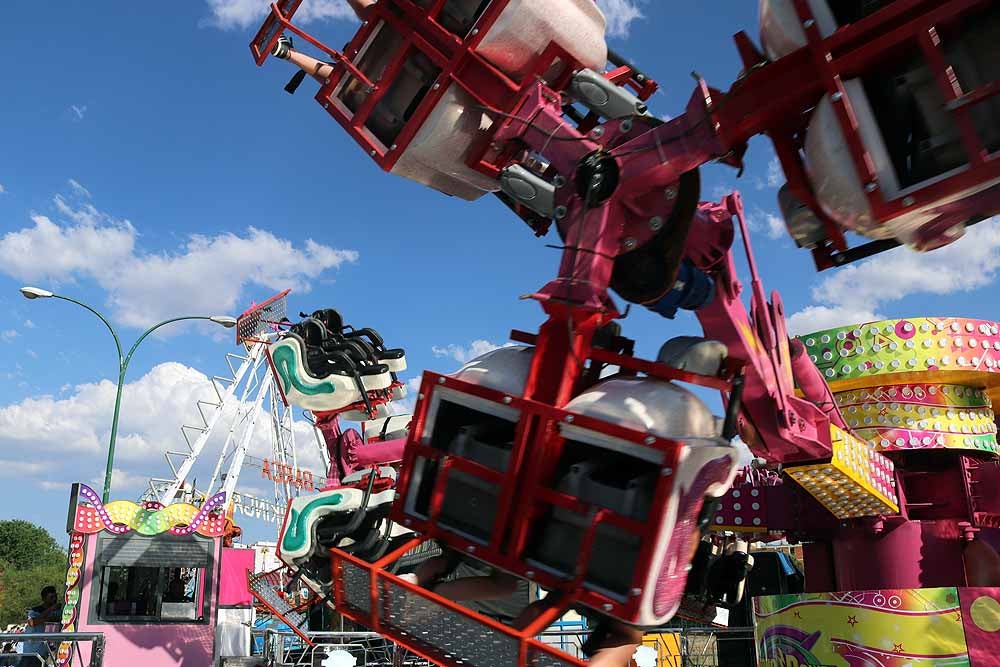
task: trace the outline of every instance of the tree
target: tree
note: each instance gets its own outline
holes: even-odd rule
[[[13,569],[22,570],[30,569],[41,565],[64,564],[66,560],[66,552],[45,529],[23,520],[0,520],[0,560]]]
[[[46,530],[29,522],[18,520],[0,521],[0,630],[9,624],[25,622],[27,609],[40,603],[40,591],[44,586],[53,585],[61,595],[66,573],[66,553]]]
[[[10,624],[22,623],[27,619],[26,610],[41,603],[40,592],[43,587],[50,585],[55,586],[61,599],[66,573],[66,565],[47,564],[24,570],[15,570],[9,569],[0,576],[0,629]]]

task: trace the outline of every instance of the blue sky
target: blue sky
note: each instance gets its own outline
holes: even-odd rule
[[[128,345],[147,324],[176,315],[238,314],[251,302],[290,286],[292,313],[336,306],[351,323],[378,328],[390,344],[407,348],[411,379],[423,369],[450,371],[475,351],[506,342],[510,328],[536,329],[543,317],[536,303],[516,298],[543,285],[555,272],[559,256],[490,198],[474,204],[453,200],[379,171],[312,100],[311,81],[293,98],[280,89],[292,72],[283,62],[254,67],[247,47],[265,3],[254,0],[200,0],[181,3],[129,3],[113,0],[96,12],[84,3],[15,3],[6,8],[8,31],[0,72],[7,94],[0,112],[0,495],[1,516],[32,519],[62,538],[69,482],[100,483],[113,400],[114,348],[108,334],[92,315],[66,302],[23,300],[16,288],[31,283],[89,302],[111,317]],[[751,215],[756,253],[767,289],[780,289],[795,328],[803,330],[882,316],[941,314],[996,318],[995,281],[1000,239],[995,223],[982,224],[960,243],[923,258],[902,250],[842,271],[817,275],[808,254],[794,248],[777,217],[776,192],[781,179],[767,141],[755,139],[741,183],[730,169],[711,165],[703,170],[705,199],[740,186]],[[161,453],[180,444],[179,426],[192,420],[195,400],[208,390],[206,376],[222,373],[233,339],[205,326],[178,326],[144,343],[130,367],[120,434],[116,497],[135,498],[148,478],[168,471]],[[655,113],[679,114],[694,88],[689,72],[696,70],[718,88],[727,88],[741,68],[730,36],[743,28],[756,35],[756,3],[741,0],[693,3],[607,0],[613,44],[660,82],[663,91],[651,100]],[[673,323],[635,309],[623,326],[648,358],[667,337],[697,332],[697,322],[687,314]],[[304,0],[312,31],[333,45],[345,43],[356,27],[337,0]],[[250,537],[269,537],[271,527],[243,520]],[[248,470],[246,487],[263,490],[259,477]]]

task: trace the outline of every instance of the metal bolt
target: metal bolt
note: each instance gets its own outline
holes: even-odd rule
[[[329,84],[331,79],[327,78],[323,80],[325,84]]]
[[[668,467],[669,468],[666,468],[662,469],[661,474],[663,476],[670,476],[674,473],[673,469]]]
[[[609,611],[613,610],[613,605],[609,603],[605,603],[601,606],[605,611]]]
[[[803,27],[807,29],[811,28],[815,25],[815,21],[812,19],[808,19],[803,23]]]
[[[476,28],[471,31],[470,35],[473,36],[477,35],[479,33],[479,29],[477,28]]]
[[[562,219],[566,216],[568,212],[566,206],[557,206],[554,211],[554,217],[557,219]]]
[[[503,403],[506,404],[510,404],[512,401],[512,397],[508,396],[505,396],[503,399]]]
[[[390,151],[393,151],[397,149],[397,144],[392,144],[390,148]]]
[[[658,216],[655,216],[649,220],[649,227],[654,231],[659,231],[663,226],[664,222],[662,217]]]
[[[409,526],[411,526],[413,522],[412,521],[411,519],[404,519],[404,525]]]
[[[423,393],[419,393],[418,396],[418,400],[424,400],[425,396],[425,394]]]
[[[324,109],[328,109],[330,105],[329,102],[327,102],[323,104],[324,108]]]
[[[633,597],[638,597],[642,595],[642,589],[637,588],[634,588],[630,591]]]
[[[438,90],[440,87],[440,83],[434,83],[432,87],[433,90]]]
[[[838,92],[834,92],[831,96],[831,100],[834,102],[838,102],[842,99],[843,95],[840,91],[836,91]]]
[[[866,192],[871,193],[875,192],[878,188],[878,184],[875,182],[869,182],[865,187]]]
[[[664,195],[666,199],[671,200],[675,199],[677,196],[677,190],[674,188],[668,188],[664,190]]]
[[[378,152],[374,149],[373,148],[370,152],[370,156],[373,157],[375,157],[377,153]]]
[[[656,440],[656,438],[652,436],[647,436],[644,441],[646,445],[651,445],[655,444]]]
[[[466,548],[466,549],[469,553],[473,553],[476,551],[476,547],[471,545]]]
[[[914,205],[916,201],[914,197],[910,196],[906,196],[902,201],[903,205],[908,207]]]
[[[558,174],[553,177],[553,183],[556,188],[562,188],[566,183],[565,178]]]
[[[630,132],[633,128],[633,121],[630,119],[626,119],[621,122],[620,128],[622,132],[626,133]]]
[[[604,128],[602,127],[596,127],[591,133],[591,135],[595,138],[599,138],[603,136],[604,134]]]
[[[447,380],[443,377],[439,377],[438,380],[438,384],[439,384],[443,385],[445,382]]]
[[[623,246],[628,250],[634,249],[637,245],[636,239],[630,237],[623,240]]]
[[[574,416],[572,415],[568,415],[565,417],[565,421],[568,423],[572,423],[574,420]]]
[[[531,570],[529,570],[525,572],[526,577],[530,578],[535,576],[535,572]]]

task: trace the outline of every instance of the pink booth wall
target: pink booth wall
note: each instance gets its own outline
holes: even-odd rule
[[[100,595],[94,581],[98,534],[86,535],[84,555],[84,566],[81,570],[80,595],[77,630],[81,632],[103,632],[106,640],[104,662],[105,667],[209,667],[215,663],[215,631],[217,619],[217,598],[220,584],[221,538],[213,538],[213,561],[210,584],[203,593],[214,603],[209,604],[209,617],[204,623],[166,623],[156,624],[99,622],[94,615],[91,606],[91,595]],[[85,665],[89,659],[90,645],[80,644]]]

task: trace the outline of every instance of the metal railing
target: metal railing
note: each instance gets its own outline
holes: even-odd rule
[[[254,637],[263,637],[264,652],[261,657],[270,665],[280,666],[295,665],[311,665],[314,655],[340,649],[355,657],[357,667],[429,667],[431,663],[407,651],[379,634],[371,632],[309,632],[308,636],[315,646],[310,647],[295,633],[268,629],[253,632]],[[644,644],[657,652],[657,667],[725,667],[720,658],[720,647],[738,642],[744,645],[740,652],[753,652],[753,628],[686,627],[682,628],[666,628],[654,633],[647,634]],[[545,631],[540,638],[543,642],[577,658],[583,658],[581,648],[589,633],[582,628]]]
[[[263,658],[269,666],[314,665],[314,657],[338,650],[348,653],[356,659],[356,667],[430,667],[431,663],[410,653],[379,634],[372,632],[307,632],[313,647],[309,645],[293,632],[267,629],[251,632],[254,637],[263,637]]]
[[[84,641],[91,644],[90,658],[87,667],[102,667],[105,649],[105,633],[93,632],[48,632],[46,633],[0,633],[0,645],[11,643],[18,644],[26,642],[50,642],[57,645],[67,641],[70,645],[70,659],[68,664],[84,665],[83,658],[79,650],[79,644]],[[51,650],[49,655],[42,656],[36,653],[8,654],[0,654],[0,665],[22,665],[26,667],[31,664],[30,660],[34,657],[40,667],[46,667],[55,658],[56,650]],[[75,657],[80,659],[74,663]]]

